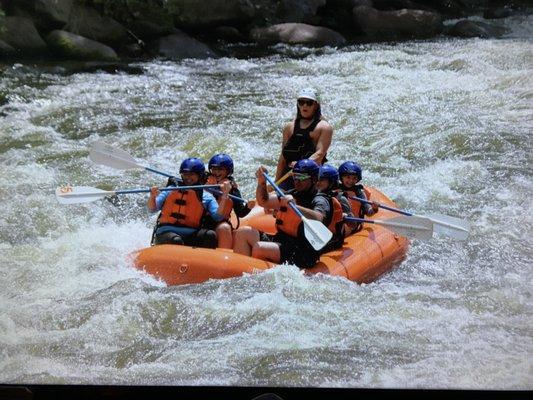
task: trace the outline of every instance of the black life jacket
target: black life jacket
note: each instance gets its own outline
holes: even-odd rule
[[[297,118],[294,123],[294,129],[292,134],[285,145],[282,150],[282,154],[287,163],[286,164],[308,158],[316,152],[316,147],[311,138],[310,139],[310,134],[316,127],[320,121],[320,119],[315,119],[307,128],[303,129],[300,126],[300,118]],[[324,162],[326,161],[324,157]]]

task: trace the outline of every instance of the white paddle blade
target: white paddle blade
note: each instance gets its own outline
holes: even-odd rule
[[[112,146],[101,141],[97,141],[92,144],[89,155],[90,159],[95,163],[108,166],[117,169],[126,170],[136,168],[145,168],[137,162],[130,154],[120,149],[115,148]]]
[[[429,214],[425,216],[432,220],[434,224],[434,229],[437,234],[444,236],[450,237],[460,241],[464,241],[468,238],[470,229],[470,225],[468,221],[462,220],[458,218],[443,215],[435,214]]]
[[[314,249],[318,251],[322,249],[332,238],[333,234],[322,222],[302,217],[302,221],[304,224],[304,233],[306,238]]]
[[[73,186],[66,186],[62,187],[58,187],[55,192],[57,200],[61,204],[75,204],[91,202],[104,197],[108,195],[112,195],[116,193],[112,191],[103,191],[103,190],[91,187],[83,186],[71,187]]]
[[[384,220],[375,220],[376,224],[382,225],[402,236],[424,240],[428,240],[432,238],[433,234],[433,222],[428,218],[412,216],[401,216],[395,218]]]

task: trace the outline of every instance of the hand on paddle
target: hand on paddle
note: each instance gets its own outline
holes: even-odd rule
[[[263,166],[262,165],[256,170],[255,175],[256,176],[258,185],[266,185],[266,179],[264,175],[264,173],[268,173],[267,169]]]
[[[279,198],[280,206],[281,207],[287,208],[288,206],[289,208],[288,203],[292,201],[294,202],[294,199],[292,195],[287,194],[283,197]],[[296,204],[295,202],[294,204]]]
[[[160,192],[157,186],[152,186],[150,189],[150,195],[147,204],[149,211],[154,212],[156,211],[156,198],[160,193]]]

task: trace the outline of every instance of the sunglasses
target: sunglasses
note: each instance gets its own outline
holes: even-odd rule
[[[315,102],[314,100],[306,99],[298,99],[297,102],[299,106],[305,106],[303,105],[312,106]]]
[[[293,179],[301,182],[311,178],[311,176],[309,175],[296,173],[292,173],[291,175]]]

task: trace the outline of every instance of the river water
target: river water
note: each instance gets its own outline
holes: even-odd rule
[[[0,382],[7,383],[277,386],[392,388],[533,389],[532,229],[533,28],[532,18],[518,17],[503,21],[511,30],[502,40],[443,39],[395,44],[358,45],[338,50],[279,47],[276,55],[246,59],[229,57],[213,60],[156,61],[139,63],[145,72],[140,75],[96,73],[56,74],[44,63],[0,64],[0,193],[3,209],[0,218]],[[174,174],[183,158],[194,155],[206,159],[218,152],[227,152],[235,158],[235,174],[245,196],[252,196],[255,186],[254,170],[262,163],[274,172],[283,126],[295,114],[295,94],[309,84],[320,89],[324,113],[335,129],[329,159],[335,165],[352,158],[363,164],[364,183],[379,188],[402,208],[418,213],[440,213],[471,221],[471,236],[464,243],[440,237],[427,242],[413,241],[404,263],[372,284],[360,285],[342,278],[326,276],[305,277],[295,266],[284,265],[261,274],[194,285],[168,287],[127,264],[127,253],[148,245],[155,218],[146,211],[146,195],[140,194],[76,205],[59,205],[53,192],[66,183],[114,190],[164,184],[165,179],[142,170],[120,171],[93,164],[87,154],[92,142],[100,139],[126,151],[145,164]]]

